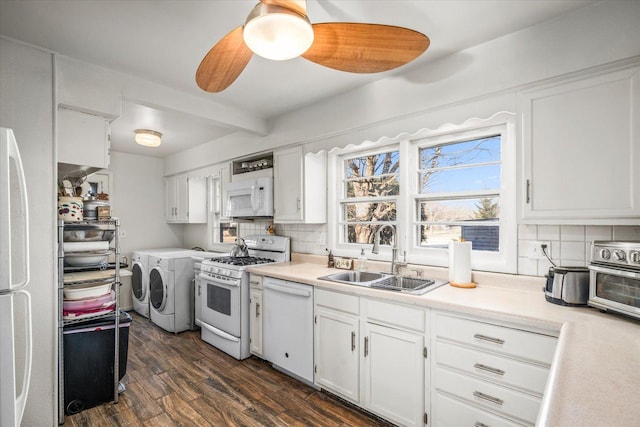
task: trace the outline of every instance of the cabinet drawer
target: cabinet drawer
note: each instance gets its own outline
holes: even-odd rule
[[[544,364],[550,365],[554,354],[557,339],[554,337],[471,320],[464,319],[438,314],[436,318],[436,336],[470,345],[475,347],[500,353]]]
[[[425,309],[413,308],[403,305],[388,303],[375,300],[366,300],[366,312],[368,321],[379,322],[384,324],[406,328],[422,332],[425,330]]]
[[[250,274],[249,279],[249,283],[251,288],[262,289],[263,285],[263,276],[254,274]]]
[[[504,357],[493,354],[437,340],[436,345],[436,360],[438,364],[456,369],[500,384],[525,390],[542,396],[549,372],[548,368]]]
[[[352,295],[348,295],[336,292],[328,291],[321,289],[315,289],[315,293],[314,296],[316,304],[337,310],[357,315],[359,314],[359,297]]]
[[[528,394],[523,393],[485,381],[438,367],[436,370],[434,383],[437,390],[443,391],[488,410],[501,413],[507,416],[514,417],[528,423],[534,424],[540,407],[541,399]]]
[[[433,427],[456,427],[460,426],[479,427],[520,427],[521,425],[476,407],[444,394],[440,393],[435,393],[435,397],[433,402],[434,414]]]

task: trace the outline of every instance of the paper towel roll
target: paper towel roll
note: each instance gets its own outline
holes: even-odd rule
[[[456,242],[452,241],[449,245],[449,280],[451,283],[464,284],[471,284],[471,256],[472,242]]]

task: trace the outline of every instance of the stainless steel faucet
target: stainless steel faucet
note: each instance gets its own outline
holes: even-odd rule
[[[392,231],[392,244],[393,242],[392,251],[391,270],[391,274],[395,275],[398,273],[397,269],[402,266],[406,266],[406,262],[397,262],[397,253],[398,249],[397,242],[397,232],[396,227],[390,224],[386,224],[379,227],[374,237],[374,241],[372,251],[373,254],[378,254],[379,252],[380,237],[382,230],[389,227]]]

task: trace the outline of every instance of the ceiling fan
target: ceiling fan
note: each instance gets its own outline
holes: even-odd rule
[[[210,92],[221,92],[233,83],[245,68],[254,53],[269,59],[284,60],[301,56],[308,60],[333,69],[356,73],[373,73],[391,70],[414,60],[429,47],[430,41],[424,34],[407,28],[378,24],[336,22],[311,24],[306,14],[306,0],[261,0],[250,13],[244,25],[234,29],[222,38],[204,57],[196,72],[196,82],[201,89]]]

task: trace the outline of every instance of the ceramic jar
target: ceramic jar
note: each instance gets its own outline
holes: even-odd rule
[[[63,220],[66,222],[74,222],[83,220],[83,201],[81,197],[76,197],[62,196],[58,198],[58,219]]]

